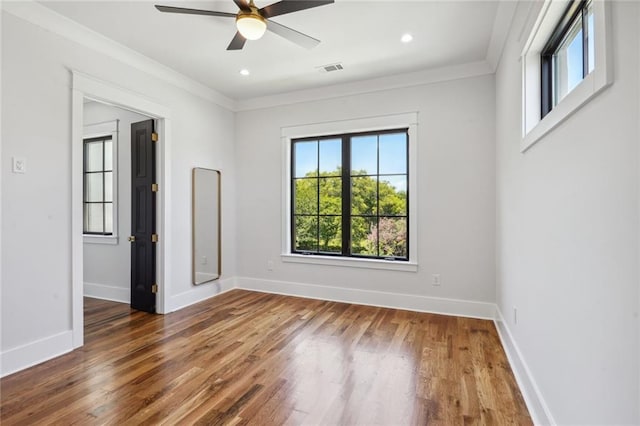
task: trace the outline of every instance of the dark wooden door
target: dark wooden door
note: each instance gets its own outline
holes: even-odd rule
[[[156,194],[152,187],[155,182],[155,162],[156,152],[155,147],[154,120],[149,120],[131,124],[131,139],[132,191],[131,256],[131,307],[138,310],[154,313],[156,312],[156,243],[157,239],[156,230]]]

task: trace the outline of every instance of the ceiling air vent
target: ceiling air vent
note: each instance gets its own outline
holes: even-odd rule
[[[344,69],[342,64],[340,63],[333,63],[335,64],[330,64],[321,66],[316,68],[321,72],[323,72],[327,73],[342,70]]]

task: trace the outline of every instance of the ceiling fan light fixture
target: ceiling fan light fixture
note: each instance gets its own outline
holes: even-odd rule
[[[263,36],[266,30],[267,26],[266,20],[262,16],[252,10],[251,12],[240,12],[236,19],[236,23],[237,29],[243,37],[244,37],[248,40],[258,40]]]

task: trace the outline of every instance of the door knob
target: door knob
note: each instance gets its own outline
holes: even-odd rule
[[[128,239],[129,242],[135,242],[135,236],[129,236]]]

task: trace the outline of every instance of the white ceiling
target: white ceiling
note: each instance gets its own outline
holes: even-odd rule
[[[235,100],[241,100],[405,73],[482,61],[486,60],[500,1],[415,0],[411,1],[339,0],[332,4],[277,17],[273,20],[321,40],[321,44],[313,50],[306,50],[270,32],[258,41],[248,41],[242,51],[226,51],[227,46],[235,33],[235,20],[227,18],[160,13],[152,5],[157,4],[223,11],[234,13],[238,10],[232,0],[201,1],[159,0],[155,2],[139,1],[44,1],[45,6],[197,81]],[[316,67],[341,61],[345,70],[322,74]],[[412,33],[414,41],[407,44],[399,42],[403,33]],[[252,72],[248,77],[240,76],[239,71],[245,67]],[[259,0],[255,4],[260,7],[276,2]]]

